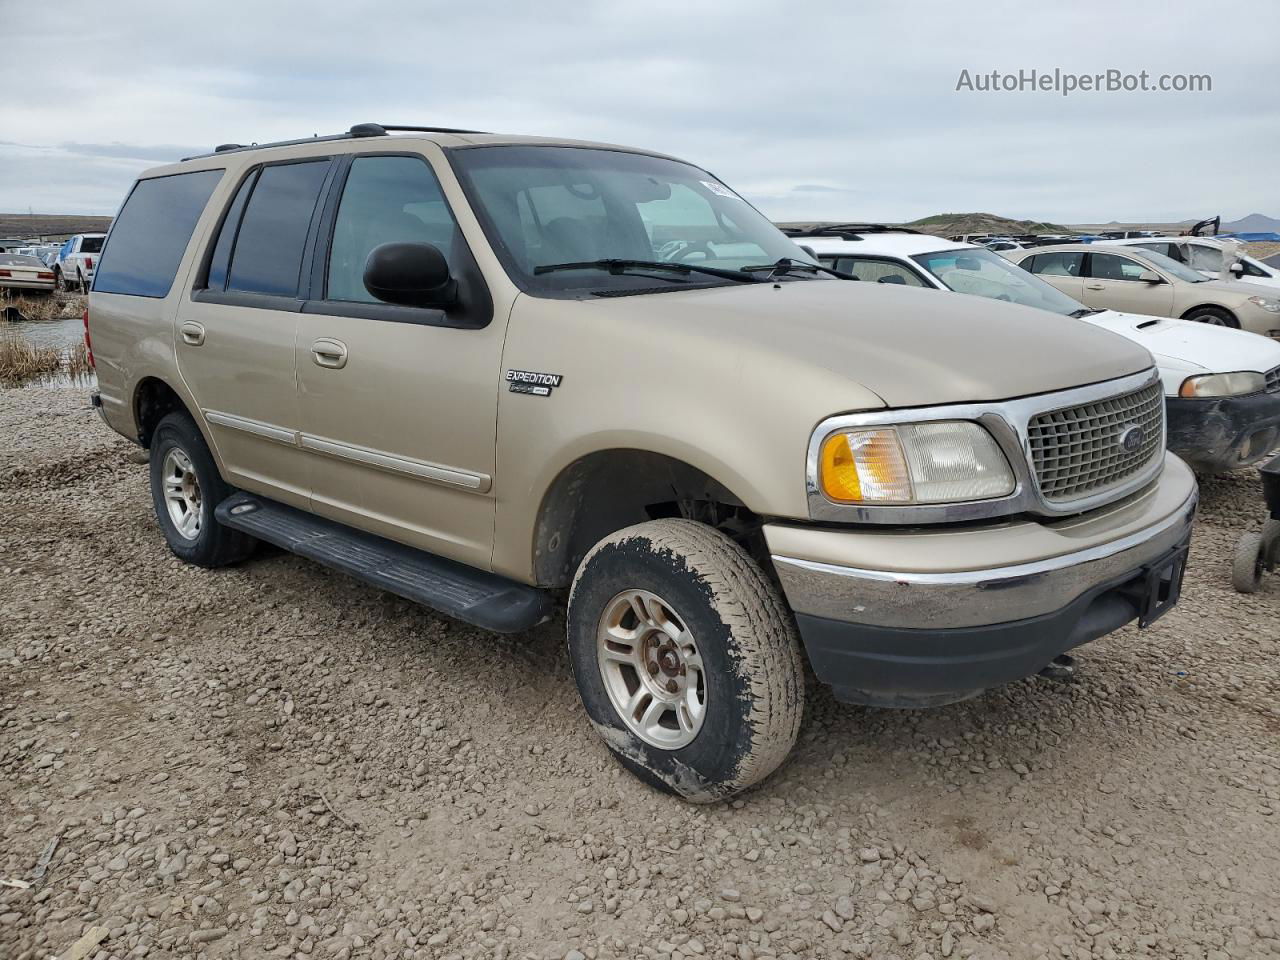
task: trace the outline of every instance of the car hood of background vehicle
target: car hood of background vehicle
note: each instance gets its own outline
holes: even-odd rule
[[[1147,316],[1107,311],[1085,317],[1088,322],[1132,339],[1150,351],[1163,368],[1165,358],[1178,361],[1180,366],[1190,365],[1213,373],[1243,371],[1266,372],[1280,365],[1280,343],[1254,333],[1185,320]]]
[[[1151,368],[1151,354],[1129,340],[1074,319],[1015,304],[898,285],[832,280],[797,280],[594,300],[591,305],[617,321],[634,322],[637,337],[662,336],[676,347],[684,337],[687,349],[739,350],[742,362],[764,381],[770,376],[770,357],[782,353],[802,364],[831,371],[876,393],[891,407],[1000,400],[1091,384]],[[795,383],[787,388],[804,391],[805,383]],[[655,329],[659,324],[671,328],[662,335]]]

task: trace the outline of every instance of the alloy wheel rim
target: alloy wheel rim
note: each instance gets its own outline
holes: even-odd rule
[[[188,540],[195,540],[199,535],[202,522],[202,499],[200,485],[189,455],[180,448],[175,447],[166,452],[162,465],[162,479],[164,499],[170,521],[179,535]]]
[[[703,726],[707,708],[707,683],[697,642],[672,604],[650,591],[634,589],[617,594],[605,607],[598,624],[597,645],[599,671],[613,708],[629,730],[646,743],[665,750],[677,750],[693,742]]]

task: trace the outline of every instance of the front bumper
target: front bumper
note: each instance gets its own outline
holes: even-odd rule
[[[1167,426],[1167,446],[1201,473],[1210,474],[1230,471],[1261,461],[1280,441],[1280,393],[1259,393],[1246,396],[1192,399],[1173,397],[1166,398]]]
[[[1060,653],[1102,636],[1139,617],[1153,571],[1173,570],[1188,545],[1197,501],[1194,478],[1184,464],[1171,457],[1159,482],[1120,504],[1071,521],[1017,522],[988,527],[933,531],[919,528],[888,532],[816,530],[801,536],[778,526],[765,527],[775,566],[816,675],[844,701],[885,706],[924,706],[952,702],[1039,671]],[[874,569],[778,553],[776,546],[806,542],[821,545],[823,537],[859,541],[873,538],[870,550],[891,557],[897,570]],[[992,558],[1002,552],[1011,560],[975,568],[955,567],[950,560]],[[1068,550],[1031,559],[1025,555],[1054,542]],[[824,552],[829,556],[842,546],[830,542]],[[864,552],[868,547],[858,542],[851,552]]]

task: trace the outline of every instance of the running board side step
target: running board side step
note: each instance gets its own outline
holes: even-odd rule
[[[547,592],[416,549],[265,498],[238,491],[218,505],[214,514],[220,523],[465,622],[500,633],[515,633],[530,628],[550,618],[554,606]]]

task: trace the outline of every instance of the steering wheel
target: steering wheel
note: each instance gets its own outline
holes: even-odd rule
[[[706,259],[714,259],[715,255],[708,240],[690,242],[665,258],[673,263],[683,261],[693,254],[702,253]]]

